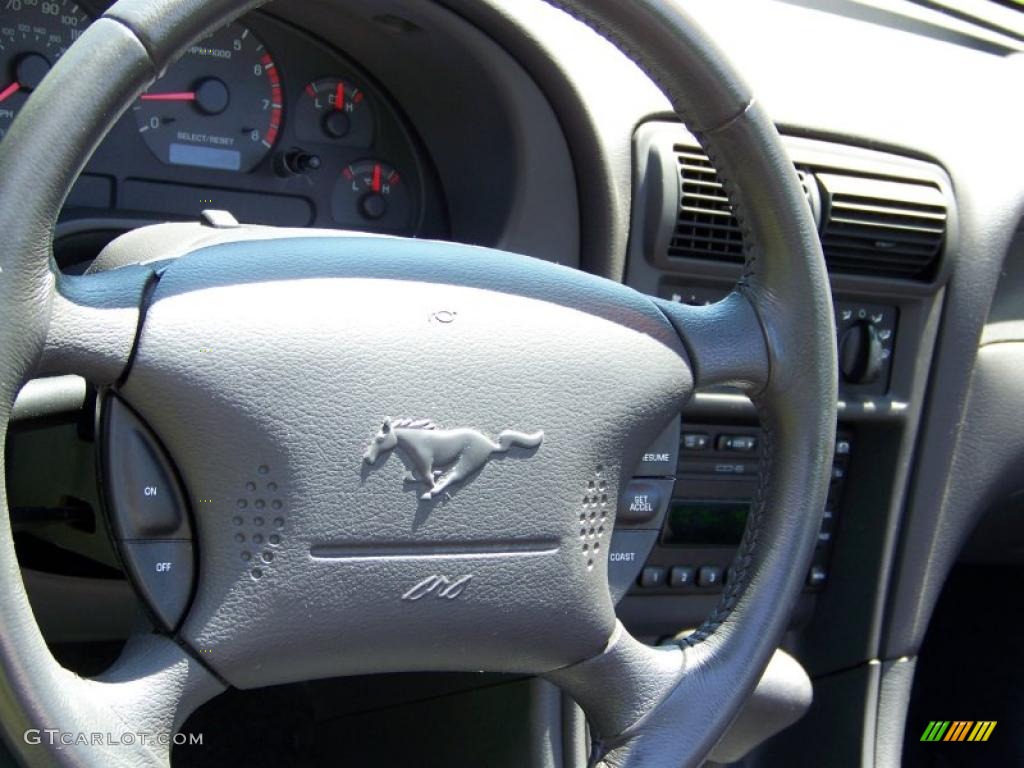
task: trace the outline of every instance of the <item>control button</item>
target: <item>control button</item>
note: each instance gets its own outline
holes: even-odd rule
[[[695,450],[700,451],[707,450],[710,444],[710,437],[707,433],[693,432],[684,432],[682,438],[682,445],[685,450]]]
[[[183,497],[174,478],[169,462],[150,431],[132,411],[115,396],[106,400],[104,417],[105,471],[107,490],[115,531],[120,539],[191,539],[191,534]]]
[[[193,551],[191,541],[124,541],[120,547],[127,568],[142,596],[166,629],[171,630],[178,624],[185,610],[192,587],[193,573]]]
[[[698,585],[701,587],[711,587],[720,585],[722,575],[722,569],[717,566],[703,566],[699,569],[698,576]]]
[[[668,505],[674,483],[673,479],[640,479],[630,481],[620,499],[616,520],[618,524],[649,528],[660,528]]]
[[[821,530],[830,532],[834,529],[835,521],[834,512],[830,507],[826,507],[825,512],[824,510],[821,526]]]
[[[848,328],[842,335],[839,341],[839,369],[845,381],[854,384],[870,384],[877,380],[881,374],[885,358],[882,355],[882,344],[876,327],[872,322],[858,321]]]
[[[695,568],[690,566],[675,566],[671,568],[669,576],[669,586],[673,588],[682,588],[694,586],[695,576]]]
[[[726,435],[719,435],[717,439],[717,448],[719,451],[748,453],[754,451],[757,446],[757,437],[750,435]]]
[[[813,565],[810,570],[807,580],[807,585],[811,587],[821,586],[827,580],[827,573],[823,566],[817,565]]]
[[[827,530],[819,530],[817,545],[822,546],[828,545],[832,540],[833,535],[831,531]]]
[[[625,594],[636,579],[659,535],[659,530],[620,530],[616,528],[613,533],[609,550],[608,574],[609,588],[613,603],[617,603]]]
[[[647,566],[642,569],[640,580],[640,586],[644,588],[657,588],[665,585],[666,569],[660,566]]]
[[[851,443],[849,439],[843,438],[837,438],[835,448],[835,456],[846,456],[850,454],[851,448]]]
[[[831,476],[833,481],[837,482],[845,479],[846,475],[846,468],[840,465],[836,464],[832,468],[832,472]]]
[[[670,476],[675,475],[680,441],[680,418],[676,417],[642,455],[640,463],[635,473],[639,476]]]

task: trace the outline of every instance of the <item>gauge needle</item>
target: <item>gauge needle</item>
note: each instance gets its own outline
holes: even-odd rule
[[[342,110],[345,106],[345,86],[343,82],[338,82],[336,86],[334,106],[335,110]]]
[[[19,82],[15,81],[1,91],[0,92],[0,102],[2,102],[15,93],[19,91],[21,87]]]
[[[196,101],[196,93],[194,92],[179,92],[157,93],[146,93],[141,96],[141,100],[146,101]]]
[[[374,165],[372,181],[372,191],[378,194],[381,190],[381,164],[378,163]]]

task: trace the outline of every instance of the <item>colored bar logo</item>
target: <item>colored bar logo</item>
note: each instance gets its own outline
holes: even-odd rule
[[[920,739],[923,742],[951,741],[960,742],[966,741],[977,742],[983,742],[988,740],[998,721],[930,721]]]

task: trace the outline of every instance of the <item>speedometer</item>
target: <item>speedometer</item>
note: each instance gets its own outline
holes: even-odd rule
[[[4,137],[18,111],[53,65],[89,24],[89,19],[77,5],[69,0],[55,0],[49,3],[38,0],[0,0],[0,140]]]
[[[273,146],[280,130],[283,100],[280,78],[273,60],[260,40],[241,24],[235,22],[193,45],[139,100],[133,109],[140,134],[149,148],[163,163],[235,171],[250,171],[263,159]]]

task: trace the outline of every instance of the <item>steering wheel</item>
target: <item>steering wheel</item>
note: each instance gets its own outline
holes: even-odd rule
[[[0,146],[0,356],[0,427],[6,428],[15,394],[33,374],[79,373],[128,404],[154,432],[176,464],[192,507],[198,579],[190,607],[174,632],[134,635],[116,665],[96,679],[82,679],[56,663],[37,627],[22,583],[9,525],[0,525],[0,721],[13,748],[30,765],[167,765],[168,737],[195,708],[230,685],[246,688],[346,674],[410,670],[484,670],[541,675],[571,694],[587,714],[593,735],[592,766],[657,768],[697,765],[716,743],[756,684],[780,639],[809,566],[827,488],[836,417],[836,355],[830,293],[818,239],[791,163],[771,122],[724,56],[677,4],[650,0],[559,0],[557,4],[612,40],[658,82],[719,169],[744,235],[747,265],[734,292],[720,303],[698,309],[653,299],[611,281],[518,255],[448,243],[271,228],[164,226],[155,235],[125,236],[130,265],[78,277],[58,275],[51,256],[55,220],[70,186],[114,121],[192,41],[257,5],[237,0],[121,0],[84,32],[29,101]],[[765,433],[761,481],[729,583],[716,610],[698,631],[678,643],[649,648],[617,622],[607,586],[607,551],[618,494],[647,444],[680,410],[697,386],[737,386],[755,400]],[[276,489],[274,545],[254,549],[253,510],[240,510],[259,483]],[[55,729],[59,737],[27,744],[28,729]]]

